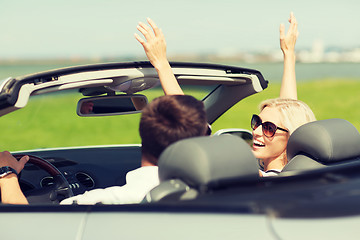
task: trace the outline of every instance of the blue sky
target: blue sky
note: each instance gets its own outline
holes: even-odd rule
[[[144,56],[141,46],[136,42],[133,35],[136,31],[136,26],[139,21],[145,21],[146,17],[151,17],[162,29],[166,37],[169,55],[250,50],[263,51],[279,48],[278,34],[279,23],[286,23],[291,10],[298,19],[300,33],[297,48],[310,48],[314,40],[319,39],[323,41],[325,46],[352,47],[360,46],[360,15],[358,11],[360,7],[360,2],[356,0],[333,1],[325,0],[302,0],[295,1],[273,0],[242,1],[228,0],[217,1],[207,0],[131,0],[127,1],[117,0],[64,0],[60,1],[42,0],[0,0],[0,25],[1,29],[0,44],[0,58],[20,58],[93,57]]]

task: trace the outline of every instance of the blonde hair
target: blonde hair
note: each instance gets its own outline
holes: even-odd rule
[[[278,98],[273,99],[269,99],[262,102],[259,107],[261,111],[267,107],[272,107],[277,109],[280,113],[282,121],[283,127],[289,130],[290,135],[299,127],[304,124],[312,121],[316,121],[315,115],[307,104],[299,100]]]

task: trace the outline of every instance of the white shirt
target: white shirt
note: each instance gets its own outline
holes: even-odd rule
[[[266,172],[260,169],[260,171],[262,175],[262,177],[277,176],[281,171],[281,169],[271,169],[267,171]]]
[[[148,192],[153,188],[159,185],[158,170],[158,166],[147,166],[145,167],[141,167],[127,173],[126,176],[126,184],[122,186],[116,186],[110,187],[103,189],[96,189],[89,191],[87,191],[83,194],[68,198],[60,202],[60,204],[73,204],[75,200],[75,204],[92,205],[97,203],[108,204],[125,204],[140,203]]]

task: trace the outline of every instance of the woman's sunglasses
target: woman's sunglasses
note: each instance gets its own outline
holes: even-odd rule
[[[278,126],[271,122],[262,122],[261,118],[257,115],[254,114],[252,117],[251,122],[251,128],[254,130],[261,125],[262,125],[262,130],[263,134],[267,137],[273,137],[278,129],[283,131],[288,132],[288,130],[278,127]]]

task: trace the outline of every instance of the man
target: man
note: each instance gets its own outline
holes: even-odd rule
[[[125,186],[116,186],[103,189],[97,189],[86,192],[84,194],[76,196],[63,200],[60,204],[94,204],[98,203],[109,204],[122,204],[139,203],[150,190],[159,184],[157,164],[157,160],[164,149],[171,144],[179,140],[191,137],[206,135],[208,128],[206,116],[203,103],[188,95],[169,95],[154,99],[150,104],[145,107],[142,113],[139,130],[142,141],[142,152],[141,167],[127,173]],[[3,203],[16,203],[25,204],[28,202],[21,197],[22,193],[18,185],[14,181],[16,174],[12,174],[12,184],[10,188],[4,181],[1,185]],[[18,162],[8,154],[5,160],[0,157],[0,166],[10,166],[17,169],[18,173],[22,170],[25,159]]]

